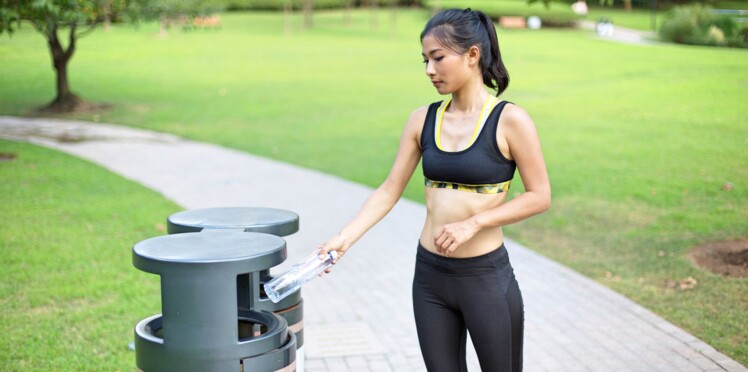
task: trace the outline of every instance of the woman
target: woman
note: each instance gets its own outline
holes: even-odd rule
[[[466,329],[470,332],[483,371],[517,371],[522,369],[523,310],[522,298],[503,244],[502,226],[522,220],[549,209],[551,196],[550,185],[537,133],[530,116],[520,107],[497,98],[507,87],[510,78],[502,62],[494,25],[484,13],[468,9],[441,11],[429,21],[421,34],[422,51],[427,75],[440,95],[450,95],[449,99],[416,109],[407,121],[392,169],[386,180],[371,195],[354,218],[336,235],[321,246],[322,252],[337,251],[339,261],[359,238],[388,213],[400,197],[421,158],[425,177],[427,217],[419,240],[413,288],[413,305],[421,349],[428,371],[467,371],[465,357]],[[505,198],[516,168],[520,171],[526,192],[509,201]],[[485,86],[497,91],[496,98],[489,94]]]

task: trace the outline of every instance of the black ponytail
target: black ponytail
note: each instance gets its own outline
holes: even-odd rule
[[[433,16],[426,25],[421,34],[421,42],[426,35],[433,36],[444,46],[460,54],[465,53],[471,46],[477,46],[481,52],[480,66],[484,84],[490,88],[497,91],[497,97],[507,89],[509,82],[508,72],[502,61],[495,27],[489,17],[482,12],[468,9],[463,10],[453,9],[447,9]]]
[[[488,16],[482,12],[478,11],[478,16],[485,26],[490,42],[490,53],[484,53],[485,66],[483,70],[483,78],[484,84],[497,91],[497,97],[508,87],[509,81],[509,75],[501,57],[497,36],[494,24]]]

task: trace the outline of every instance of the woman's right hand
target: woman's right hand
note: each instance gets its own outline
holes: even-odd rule
[[[337,258],[333,260],[333,264],[337,264],[344,255],[350,246],[346,237],[341,235],[335,235],[322,244],[318,247],[321,255],[327,255],[328,252],[333,251],[337,252]],[[328,268],[324,273],[331,273],[331,268]]]

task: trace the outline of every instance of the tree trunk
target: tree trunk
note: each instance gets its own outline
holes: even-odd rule
[[[394,38],[397,32],[397,7],[396,0],[390,0],[390,4],[389,4],[391,12],[390,15],[390,36]]]
[[[165,38],[167,36],[168,32],[169,24],[169,20],[167,16],[163,13],[162,13],[159,18],[160,28],[159,35],[161,38]]]
[[[109,31],[111,28],[111,11],[110,0],[105,0],[103,3],[102,7],[104,18],[104,23],[103,27],[104,31]]]
[[[373,31],[376,31],[378,28],[378,0],[369,0],[370,14],[371,14],[370,21],[370,26]]]
[[[292,28],[292,6],[293,6],[290,0],[285,0],[287,1],[284,1],[283,9],[284,31],[287,35],[291,32]]]
[[[67,50],[64,49],[58,38],[56,26],[49,30],[47,36],[49,46],[52,57],[53,67],[56,73],[56,98],[43,109],[50,111],[66,112],[73,111],[81,102],[80,98],[71,91],[69,86],[67,70],[68,63],[74,52],[76,39],[75,35],[76,25],[74,22],[71,26],[69,44]]]
[[[632,0],[624,0],[624,10],[628,12],[631,12],[632,10]]]
[[[345,4],[344,20],[346,26],[350,26],[352,23],[352,4],[353,0],[347,0]]]
[[[304,27],[308,29],[312,27],[313,25],[313,0],[305,0],[304,3],[303,13],[304,15]]]

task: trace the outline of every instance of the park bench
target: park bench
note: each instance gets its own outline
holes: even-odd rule
[[[192,26],[198,28],[221,28],[222,24],[221,19],[218,15],[212,15],[208,16],[198,16],[193,18],[192,22]]]
[[[748,10],[744,10],[722,9],[713,9],[712,14],[718,15],[739,16],[748,15]],[[734,19],[740,23],[744,23],[748,22],[748,18],[746,17],[737,17]]]
[[[508,29],[523,29],[527,27],[526,20],[524,17],[514,16],[501,16],[499,19],[499,24],[501,28]]]

